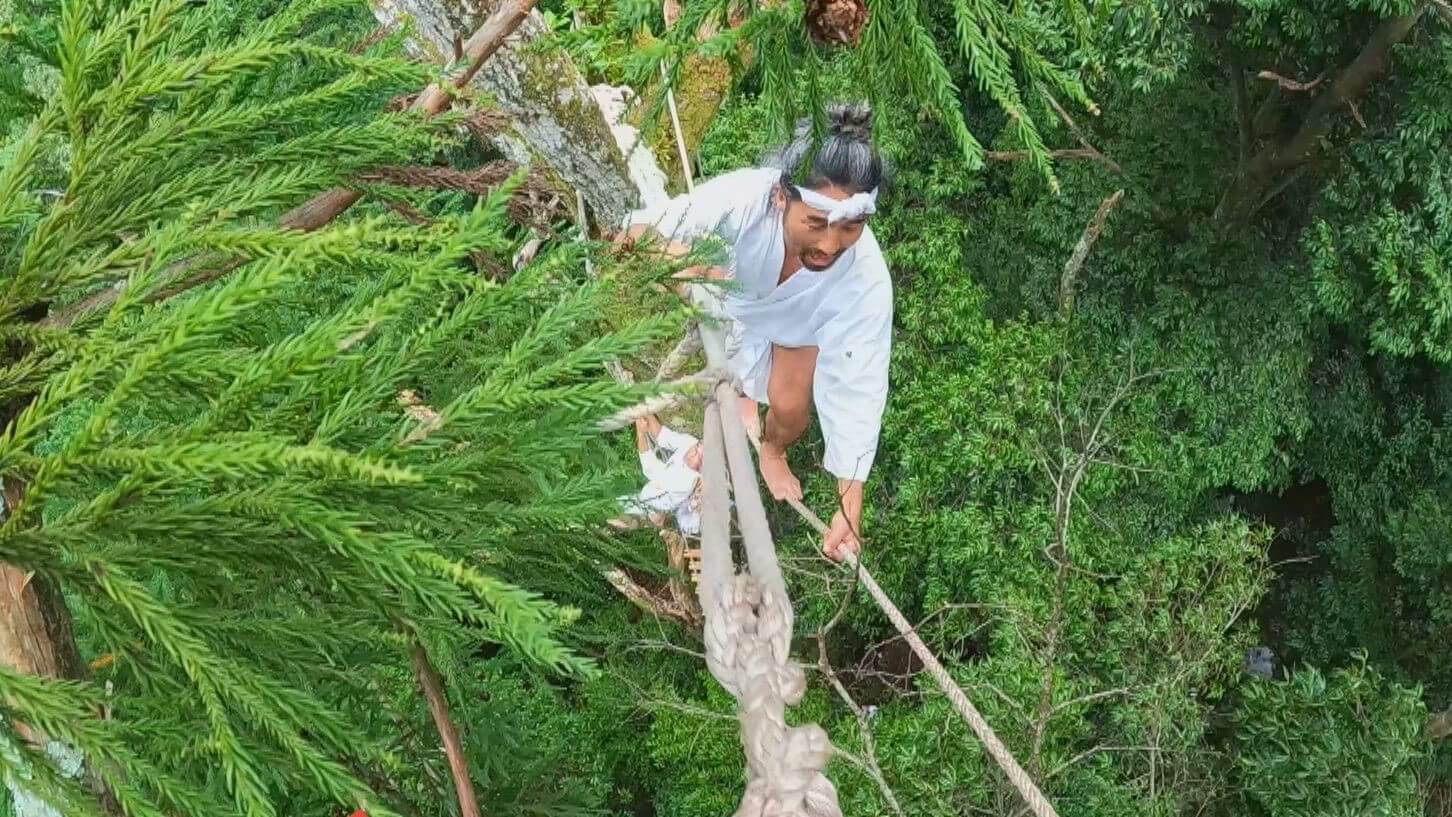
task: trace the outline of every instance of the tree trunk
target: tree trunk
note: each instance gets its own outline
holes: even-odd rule
[[[70,614],[58,589],[49,581],[12,564],[0,563],[0,661],[11,669],[28,674],[54,678],[81,678],[85,673],[74,640]],[[13,723],[14,731],[28,742],[45,750],[62,774],[76,778],[83,772],[83,763],[79,753],[67,745],[52,741],[23,723]],[[55,810],[26,790],[12,785],[10,789],[15,817],[62,817]],[[3,485],[4,509],[14,508],[23,494],[24,484],[11,479]]]
[[[698,52],[687,55],[681,67],[674,91],[682,133],[688,155],[693,155],[700,146],[711,123],[729,93],[733,80],[731,67],[725,56],[707,56]],[[668,114],[662,109],[660,117],[646,129],[650,134],[650,148],[667,177],[671,192],[685,191],[684,174],[691,172],[691,168],[682,168]],[[736,28],[746,20],[745,9],[741,3],[732,3],[726,22],[729,28]],[[668,26],[674,25],[681,12],[678,0],[667,0],[663,5],[663,14]],[[695,40],[703,42],[718,34],[715,18],[711,17],[696,31]],[[737,49],[736,56],[743,68],[750,68],[755,54],[749,44],[743,42]],[[644,93],[645,99],[652,99],[659,91],[658,83]],[[636,112],[634,125],[640,126],[643,110]],[[761,7],[771,7],[774,1],[761,3]]]
[[[1411,14],[1392,17],[1381,22],[1354,61],[1341,72],[1312,105],[1295,134],[1285,141],[1265,147],[1241,167],[1216,208],[1215,219],[1222,224],[1238,223],[1251,215],[1263,204],[1264,195],[1285,172],[1302,165],[1317,155],[1339,112],[1353,104],[1389,68],[1392,49],[1409,35],[1422,11],[1421,6]]]
[[[730,90],[732,79],[731,68],[724,57],[708,57],[698,53],[688,55],[684,60],[674,92],[683,137],[688,155],[694,155],[702,142],[711,123]],[[669,181],[669,190],[676,193],[685,191],[684,176],[695,168],[682,168],[678,150],[669,117],[662,108],[662,115],[647,128],[642,128],[648,135],[650,148]],[[658,84],[643,92],[647,100],[660,92]],[[749,51],[743,47],[741,51],[743,62],[749,64]],[[639,123],[639,110],[634,118]]]
[[[514,132],[493,137],[497,147],[520,164],[538,162],[547,165],[569,186],[583,194],[599,222],[617,226],[641,201],[641,192],[632,179],[626,158],[585,80],[563,49],[543,38],[549,33],[539,12],[532,12],[515,33],[482,68],[471,85],[491,96],[514,121]],[[446,65],[451,60],[456,43],[499,5],[502,0],[371,0],[375,17],[385,25],[411,25],[413,33],[406,46],[415,56]]]

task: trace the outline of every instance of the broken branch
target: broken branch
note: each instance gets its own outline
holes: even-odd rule
[[[1109,214],[1122,198],[1125,191],[1120,189],[1102,201],[1094,215],[1086,226],[1064,267],[1060,281],[1058,306],[1060,315],[1066,319],[1072,312],[1074,296],[1074,288],[1078,275],[1086,260],[1090,251],[1105,227]]]

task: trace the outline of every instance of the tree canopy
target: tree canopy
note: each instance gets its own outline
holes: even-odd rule
[[[705,672],[698,627],[647,603],[685,581],[656,532],[606,527],[636,482],[632,441],[598,431],[600,419],[659,391],[611,378],[624,367],[646,382],[691,315],[658,284],[674,271],[628,244],[582,234],[571,166],[528,138],[498,76],[449,92],[450,110],[429,118],[410,104],[467,63],[464,39],[505,3],[434,3],[460,32],[455,54],[427,54],[392,4],[323,0],[5,0],[0,6],[0,395],[3,399],[0,637],[0,815],[464,815],[611,815],[724,815],[739,802],[743,764],[732,701]],[[526,30],[493,46],[539,65],[517,98],[595,84],[628,86],[637,97],[627,122],[674,152],[665,87],[694,112],[686,170],[702,178],[751,164],[828,100],[869,99],[893,176],[871,225],[894,274],[892,390],[865,518],[865,562],[1063,815],[1440,815],[1452,804],[1452,165],[1452,8],[1440,0],[750,1],[540,0]],[[1022,815],[1022,804],[894,631],[788,507],[774,506],[771,521],[797,606],[797,657],[811,672],[798,718],[822,723],[840,751],[829,770],[847,814]],[[814,508],[835,501],[816,430],[792,454]],[[288,215],[337,189],[363,193],[360,203],[300,230]],[[568,144],[569,149],[621,156],[620,145]]]

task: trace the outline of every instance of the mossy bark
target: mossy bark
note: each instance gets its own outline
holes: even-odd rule
[[[725,58],[692,54],[685,59],[674,95],[688,157],[695,156],[712,121],[729,93],[733,79],[730,65]],[[649,136],[649,146],[666,174],[670,191],[674,193],[684,192],[684,181],[679,152],[667,112],[658,121],[645,128]],[[659,89],[653,88],[646,92],[645,98],[650,99]]]
[[[563,49],[548,40],[546,24],[537,12],[532,12],[513,37],[480,70],[472,85],[490,96],[513,121],[513,131],[496,136],[495,143],[513,161],[546,165],[571,187],[581,192],[600,224],[618,224],[639,202],[639,193],[630,178],[625,158],[581,73]],[[455,42],[464,40],[503,0],[372,0],[374,15],[383,24],[411,23],[413,34],[407,46],[415,56],[445,64],[453,58]]]

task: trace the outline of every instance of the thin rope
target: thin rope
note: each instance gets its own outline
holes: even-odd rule
[[[1057,812],[1039,788],[971,702],[965,693],[919,636],[914,628],[855,555],[847,553],[843,560],[855,573],[872,598],[888,617],[956,710],[968,724],[988,752],[998,764],[1030,809],[1039,817],[1057,817]],[[829,531],[827,525],[798,499],[787,499],[788,504],[818,533],[824,535]]]
[[[666,69],[664,59],[659,65],[662,81],[666,91],[666,99],[680,161],[682,176],[688,193],[694,193],[693,174],[688,152],[679,118],[676,102]]]

